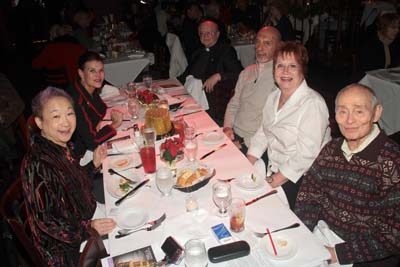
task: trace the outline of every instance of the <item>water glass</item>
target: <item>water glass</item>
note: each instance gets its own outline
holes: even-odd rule
[[[218,208],[218,213],[216,214],[220,217],[224,217],[228,215],[228,207],[230,206],[232,197],[231,196],[231,187],[229,183],[218,181],[213,186],[213,200],[215,204]]]
[[[239,232],[243,231],[245,227],[244,224],[245,220],[246,208],[245,201],[241,198],[232,198],[232,200],[230,208],[230,229],[234,232]]]
[[[208,262],[208,260],[205,245],[203,241],[199,239],[191,239],[185,243],[185,266],[188,267],[203,267],[207,266]]]
[[[195,139],[185,139],[184,143],[185,147],[184,148],[184,152],[186,157],[190,162],[194,162],[196,159],[198,148],[197,140]],[[185,135],[186,137],[186,134]]]
[[[194,139],[196,131],[196,126],[194,122],[192,121],[185,121],[185,127],[184,131],[185,139]]]
[[[161,167],[157,170],[156,177],[156,184],[158,189],[164,197],[165,196],[169,196],[171,195],[171,191],[174,184],[174,179],[173,181],[172,173],[170,169],[166,167]]]
[[[137,95],[136,84],[132,82],[128,82],[130,83],[127,83],[126,87],[126,91],[128,98],[129,99],[133,98],[136,99],[137,97]]]
[[[182,116],[178,116],[180,117],[174,117],[176,118],[172,119],[173,129],[174,127],[174,133],[179,135],[179,136],[183,141],[185,137],[184,131],[185,125],[185,123],[183,119]]]
[[[135,98],[129,98],[127,102],[128,112],[130,114],[131,118],[132,121],[136,120],[138,117],[139,105],[136,100]]]
[[[144,139],[144,143],[147,145],[155,145],[156,137],[156,130],[154,128],[148,127],[146,127],[142,129],[142,135]]]

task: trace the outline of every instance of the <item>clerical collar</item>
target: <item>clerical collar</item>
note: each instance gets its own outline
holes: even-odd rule
[[[380,132],[379,127],[375,124],[374,123],[372,130],[365,140],[361,143],[359,147],[354,150],[352,150],[350,149],[346,140],[343,141],[341,148],[344,156],[347,160],[348,161],[350,161],[353,155],[362,151],[378,136]]]

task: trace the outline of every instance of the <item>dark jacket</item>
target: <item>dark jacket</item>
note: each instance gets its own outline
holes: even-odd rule
[[[74,101],[77,120],[77,127],[73,137],[73,140],[75,144],[75,152],[78,156],[82,156],[86,150],[94,150],[96,147],[115,135],[116,131],[112,126],[106,125],[97,131],[96,128],[98,124],[102,120],[106,113],[107,106],[100,97],[98,92],[96,90],[91,96],[80,82],[78,79],[67,90],[69,94],[70,94]]]

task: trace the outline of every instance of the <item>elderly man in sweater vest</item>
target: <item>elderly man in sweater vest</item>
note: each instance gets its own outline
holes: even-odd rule
[[[339,92],[336,99],[336,120],[344,138],[334,139],[324,147],[304,178],[297,197],[295,212],[308,228],[312,229],[317,225],[327,225],[337,236],[341,240],[327,247],[331,255],[330,263],[349,264],[356,266],[400,266],[400,146],[385,135],[376,124],[382,113],[382,108],[371,89],[360,84],[353,84],[346,87]]]

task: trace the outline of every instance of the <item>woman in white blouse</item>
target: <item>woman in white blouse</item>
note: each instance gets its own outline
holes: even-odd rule
[[[269,96],[263,110],[263,123],[251,140],[249,149],[246,156],[253,165],[267,149],[268,154],[267,175],[267,181],[273,188],[282,186],[291,209],[293,209],[302,177],[317,156],[324,145],[330,140],[329,113],[324,99],[315,91],[309,88],[304,78],[307,69],[308,57],[307,50],[301,45],[294,42],[285,42],[280,48],[274,57],[274,79],[278,86]]]

